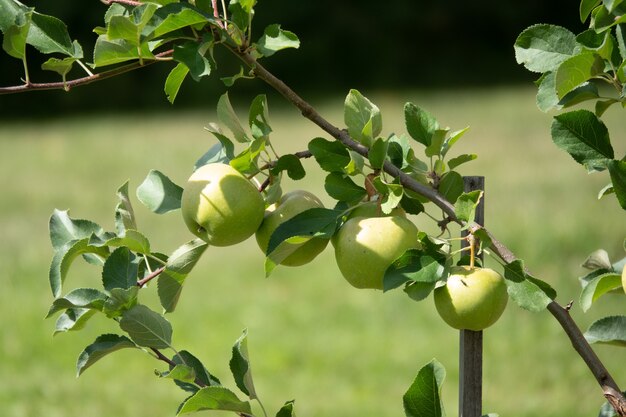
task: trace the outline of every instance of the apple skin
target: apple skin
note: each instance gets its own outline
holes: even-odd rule
[[[267,250],[270,239],[277,227],[281,224],[295,216],[311,208],[324,208],[322,202],[314,195],[307,191],[301,190],[297,190],[286,193],[279,200],[266,209],[264,218],[262,223],[255,234],[257,242],[264,254]],[[313,238],[303,244],[280,263],[281,265],[290,266],[300,266],[310,262],[320,253],[324,250],[328,243],[328,239]]]
[[[385,271],[395,259],[402,255],[405,251],[418,245],[418,229],[411,221],[401,216],[385,216],[381,217],[353,217],[345,222],[332,241],[335,248],[335,256],[337,264],[344,278],[353,286],[357,288],[383,289],[383,280]]]
[[[453,268],[444,286],[439,287],[434,290],[434,298],[436,309],[444,321],[453,328],[480,331],[494,324],[500,317],[505,309],[508,299],[507,288],[504,280],[500,274],[490,268],[471,268],[467,266]]]
[[[253,184],[234,168],[227,164],[213,163],[198,168],[190,177],[182,193],[181,208],[184,221],[191,232],[213,246],[229,246],[243,241],[255,233],[262,221],[265,207],[264,199],[261,194]]]

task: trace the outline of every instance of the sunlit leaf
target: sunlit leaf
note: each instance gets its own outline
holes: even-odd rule
[[[125,348],[136,348],[137,346],[129,339],[127,337],[113,334],[106,334],[97,337],[95,341],[84,349],[79,356],[77,363],[77,376],[79,376],[88,368],[105,356],[118,350]]]

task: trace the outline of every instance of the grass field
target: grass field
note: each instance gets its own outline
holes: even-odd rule
[[[116,189],[128,179],[133,191],[153,167],[161,170],[182,185],[196,160],[214,141],[202,128],[213,120],[214,99],[199,112],[78,118],[59,114],[49,121],[22,123],[1,122],[0,129],[0,265],[3,273],[0,306],[0,414],[6,417],[173,416],[185,393],[152,375],[161,364],[138,351],[120,352],[102,360],[77,380],[74,369],[77,354],[100,333],[117,331],[105,319],[95,318],[86,331],[52,336],[54,321],[43,319],[52,300],[47,280],[51,252],[46,224],[53,209],[71,209],[72,216],[94,220],[112,230]],[[436,357],[449,372],[443,392],[448,415],[457,415],[457,333],[443,324],[436,314],[430,298],[420,303],[412,302],[399,291],[386,294],[351,289],[340,276],[329,248],[309,266],[296,269],[279,268],[268,280],[263,277],[263,257],[252,239],[233,248],[210,248],[187,281],[178,310],[168,317],[174,328],[174,345],[197,354],[226,385],[235,387],[227,369],[231,345],[246,327],[249,332],[249,347],[257,389],[271,416],[287,400],[295,399],[299,416],[332,417],[402,416],[402,396],[421,366]],[[596,193],[608,181],[606,174],[589,175],[552,144],[549,135],[550,117],[536,110],[532,89],[512,89],[429,92],[366,93],[381,107],[386,132],[403,132],[402,104],[411,100],[436,115],[442,124],[455,129],[471,126],[458,151],[478,152],[480,158],[462,170],[462,174],[487,176],[486,226],[528,263],[533,273],[556,287],[562,304],[578,297],[580,265],[590,251],[603,247],[616,259],[623,256],[624,216],[612,197],[597,202]],[[484,410],[506,416],[595,416],[602,401],[601,391],[549,313],[531,314],[510,304],[502,319],[485,333]],[[157,217],[134,200],[139,226],[158,251],[169,252],[191,238],[177,212]],[[307,141],[323,133],[289,109],[270,113],[275,133],[274,144],[282,152],[303,150]],[[624,314],[626,298],[607,295],[607,301],[584,314],[575,306],[572,313],[584,329],[594,320],[607,314]],[[614,108],[606,115],[618,156],[625,152],[626,117]],[[626,351],[613,347],[596,349],[624,387]],[[99,271],[79,263],[67,279],[66,288],[98,285]],[[288,184],[285,189],[300,187],[321,192],[324,178],[308,160],[309,176],[300,184]],[[315,103],[333,122],[341,124],[341,98]],[[146,290],[148,302],[155,306],[154,287]]]

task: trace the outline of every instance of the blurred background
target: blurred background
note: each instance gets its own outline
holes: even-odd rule
[[[385,132],[404,132],[402,105],[408,101],[418,104],[454,130],[471,126],[455,152],[476,152],[480,158],[460,170],[465,175],[486,175],[486,222],[491,231],[523,259],[534,274],[557,288],[560,303],[579,300],[581,264],[590,252],[604,247],[614,261],[623,257],[624,217],[613,196],[599,201],[595,195],[609,181],[606,174],[589,175],[550,142],[551,115],[536,110],[533,77],[515,64],[512,45],[518,33],[530,24],[550,21],[580,31],[576,2],[523,2],[512,6],[494,1],[479,3],[408,1],[295,2],[263,0],[258,7],[257,26],[277,22],[301,36],[301,51],[286,51],[267,62],[274,72],[293,86],[332,122],[342,127],[342,103],[348,88],[357,88],[381,108]],[[156,250],[168,253],[192,238],[177,211],[161,216],[148,212],[133,196],[150,169],[158,169],[183,185],[195,162],[215,141],[202,127],[215,120],[214,108],[224,88],[215,76],[199,85],[188,81],[174,106],[168,104],[161,89],[168,69],[154,67],[66,92],[39,92],[15,96],[0,96],[0,266],[4,274],[0,294],[0,396],[3,417],[172,416],[186,395],[172,384],[154,376],[153,369],[163,370],[163,365],[141,351],[121,351],[101,360],[76,380],[75,365],[78,354],[100,334],[119,331],[106,320],[96,316],[83,331],[53,336],[54,319],[43,320],[53,299],[47,281],[52,252],[47,233],[47,220],[54,209],[70,209],[72,217],[91,219],[111,231],[118,187],[128,180],[140,231],[147,235]],[[257,391],[272,416],[285,401],[295,399],[298,416],[403,416],[402,397],[420,368],[435,357],[448,369],[443,394],[448,416],[457,414],[458,334],[439,319],[430,298],[416,304],[398,290],[387,294],[353,289],[340,276],[330,247],[307,267],[277,269],[270,278],[264,278],[263,257],[253,238],[232,248],[209,248],[187,282],[177,311],[167,316],[174,328],[174,346],[196,354],[226,386],[235,387],[228,368],[232,345],[245,327],[249,331],[249,349]],[[510,304],[501,320],[485,332],[484,411],[507,416],[595,416],[603,401],[601,390],[549,313],[531,314]],[[303,150],[310,139],[324,134],[275,97],[269,96],[274,145],[282,153]],[[87,7],[66,1],[29,3],[68,22],[71,31],[86,47],[105,7],[96,2]],[[602,316],[624,313],[624,294],[609,294],[585,315],[575,303],[572,313],[583,329]],[[77,260],[68,277],[65,289],[99,286],[100,270]],[[624,155],[626,123],[622,109],[610,108],[605,117],[618,155]],[[307,178],[297,183],[287,181],[283,189],[307,188],[333,204],[323,193],[324,174],[306,160]],[[626,386],[623,368],[626,351],[602,345],[596,349],[621,385]],[[253,95],[270,92],[258,81],[238,82],[233,100],[243,115]],[[7,55],[0,55],[2,86],[17,83],[22,71]],[[158,310],[155,285],[144,290],[143,301]],[[412,217],[420,228],[428,228],[428,218]],[[218,76],[231,75],[237,69],[223,65]]]

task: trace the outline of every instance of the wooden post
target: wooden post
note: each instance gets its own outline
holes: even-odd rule
[[[483,331],[460,330],[459,361],[459,417],[482,417],[482,361]],[[484,177],[472,176],[474,177],[464,177],[465,192],[480,190],[484,190]],[[484,225],[484,194],[477,208],[475,220],[479,225]],[[467,232],[463,231],[463,236],[467,236]],[[469,245],[464,242],[464,246]]]

